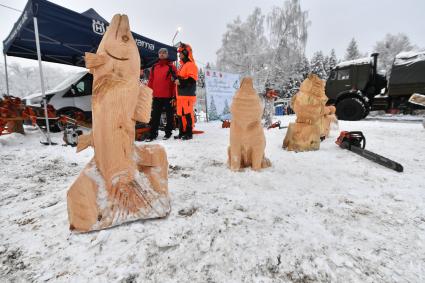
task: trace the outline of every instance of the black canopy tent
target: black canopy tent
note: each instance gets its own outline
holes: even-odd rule
[[[43,61],[65,64],[84,67],[84,52],[95,52],[109,23],[94,10],[90,9],[82,13],[78,13],[45,0],[29,0],[21,16],[14,26],[8,37],[3,42],[3,53],[9,56],[13,56],[32,59],[37,59],[35,40],[35,32],[33,18],[37,18],[39,32],[41,55]],[[163,47],[169,49],[169,58],[174,62],[177,58],[177,52],[176,48],[153,40],[132,32],[139,50],[142,63],[144,68],[150,67],[156,60],[158,50]]]
[[[94,10],[90,9],[83,13],[78,13],[45,0],[29,0],[24,10],[8,36],[3,42],[3,50],[5,62],[5,68],[7,91],[9,95],[7,67],[7,56],[12,56],[38,60],[39,64],[41,87],[41,93],[45,99],[45,94],[42,65],[41,61],[58,63],[83,67],[84,65],[84,52],[95,52],[109,23]],[[157,53],[160,48],[167,48],[169,52],[169,59],[175,61],[177,58],[177,52],[176,48],[153,40],[140,35],[133,32],[133,36],[139,49],[142,68],[150,67],[157,60]],[[47,142],[51,145],[47,112],[47,104],[44,99],[45,112],[47,129]]]

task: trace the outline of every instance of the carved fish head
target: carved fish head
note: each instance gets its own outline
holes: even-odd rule
[[[140,57],[137,46],[131,33],[128,16],[124,15],[116,14],[113,18],[104,35],[97,50],[96,54],[90,53],[85,53],[86,66],[94,76],[94,86],[96,90],[96,82],[104,81],[104,79],[118,81],[138,80],[140,67]]]

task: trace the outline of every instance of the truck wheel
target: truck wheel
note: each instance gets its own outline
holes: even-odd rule
[[[363,102],[358,98],[346,98],[336,104],[336,112],[338,119],[342,120],[355,121],[363,119],[367,114],[366,107]]]

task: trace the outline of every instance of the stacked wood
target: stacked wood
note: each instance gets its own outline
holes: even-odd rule
[[[23,126],[23,121],[26,119],[25,114],[26,108],[24,104],[20,98],[6,95],[2,98],[0,98],[0,134],[1,136],[4,130],[7,133],[16,133],[25,134]]]
[[[83,232],[111,227],[126,222],[142,219],[164,217],[170,212],[170,203],[168,193],[168,165],[166,153],[163,147],[156,145],[138,146],[134,145],[135,127],[135,121],[149,123],[152,95],[152,90],[145,86],[140,86],[139,80],[140,60],[138,49],[131,33],[127,16],[118,14],[114,16],[98,48],[96,54],[86,53],[86,66],[94,76],[93,86],[92,111],[93,115],[92,132],[87,135],[80,136],[77,147],[78,152],[90,146],[94,147],[94,157],[84,169],[68,191],[68,214],[70,225],[70,229]]]
[[[230,126],[230,144],[228,148],[228,164],[231,170],[238,171],[243,168],[250,167],[254,170],[259,170],[271,166],[270,161],[266,158],[264,153],[266,142],[263,128],[261,124],[261,118],[263,113],[263,109],[260,98],[253,86],[253,81],[251,77],[245,77],[242,81],[239,89],[233,98],[230,111],[232,115],[232,120]]]

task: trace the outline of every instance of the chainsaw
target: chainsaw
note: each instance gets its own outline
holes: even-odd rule
[[[365,149],[366,143],[366,139],[361,131],[354,131],[350,132],[346,131],[342,131],[336,142],[341,148],[349,150],[363,157],[381,165],[390,169],[394,170],[398,172],[403,172],[403,166],[400,164],[394,161]]]
[[[227,120],[222,120],[222,128],[230,128],[231,122],[232,121],[225,119]]]
[[[278,121],[274,123],[267,127],[267,129],[277,128],[281,129],[288,128],[288,126],[281,126],[281,121]]]
[[[83,131],[77,129],[77,126],[72,125],[68,125],[64,130],[63,140],[65,143],[65,145],[69,145],[73,147],[77,146],[78,142],[78,137],[83,134]]]

